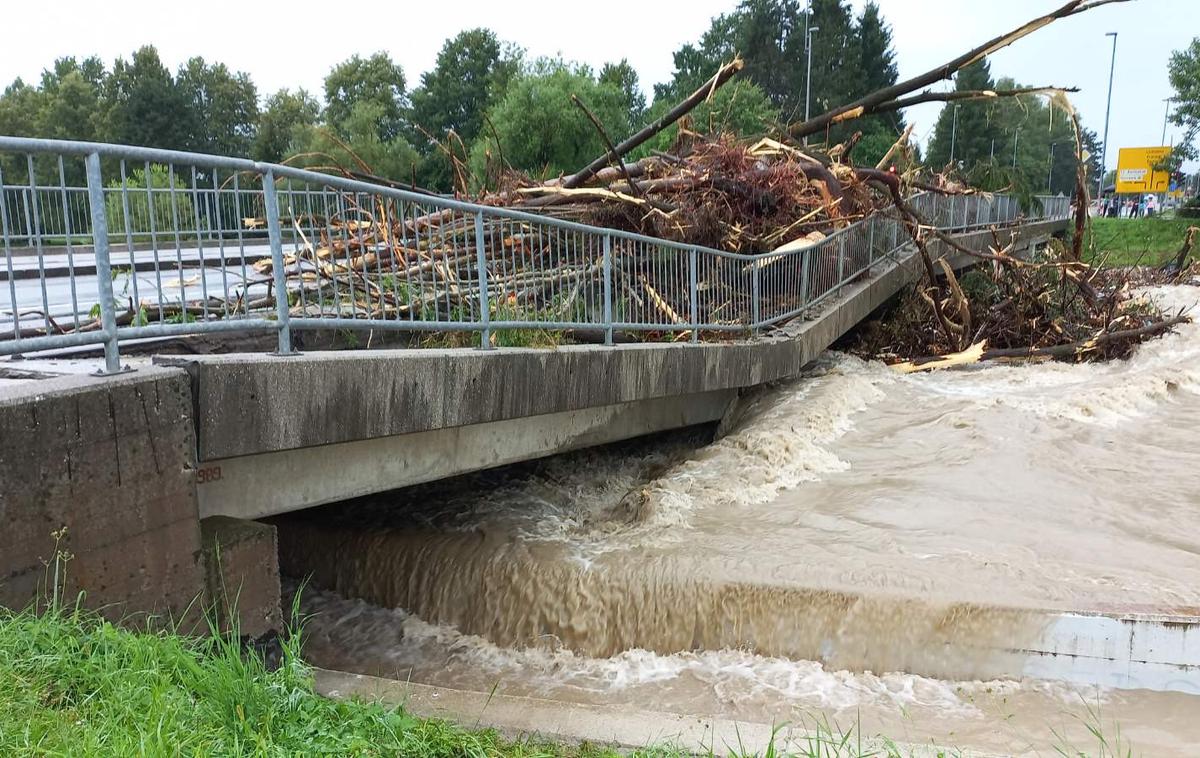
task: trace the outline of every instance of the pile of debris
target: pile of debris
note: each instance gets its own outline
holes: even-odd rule
[[[811,242],[891,204],[887,195],[874,188],[847,161],[843,145],[833,152],[841,161],[766,137],[750,144],[729,134],[703,135],[685,130],[672,152],[661,152],[622,167],[602,169],[577,187],[566,187],[567,178],[537,183],[513,171],[507,176],[506,191],[484,195],[483,203],[535,211],[547,215],[737,253],[768,253],[801,239]]]

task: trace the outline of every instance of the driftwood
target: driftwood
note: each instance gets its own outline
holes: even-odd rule
[[[1167,276],[1171,281],[1175,281],[1182,277],[1188,269],[1188,257],[1192,249],[1197,232],[1200,232],[1200,227],[1189,226],[1185,234],[1185,238],[1179,250],[1171,260],[1159,268],[1159,272]]]
[[[1189,316],[1180,315],[1136,328],[1098,334],[1088,339],[1049,347],[1009,348],[988,349],[983,341],[961,352],[945,355],[924,357],[891,365],[892,369],[902,373],[908,373],[955,368],[986,361],[1007,361],[1079,358],[1109,343],[1120,341],[1141,340],[1164,333],[1181,324],[1193,321]]]
[[[920,104],[932,102],[951,102],[996,99],[1037,95],[1051,95],[1057,93],[1077,93],[1080,89],[1073,87],[1044,86],[1012,89],[980,90],[957,90],[945,92],[926,91],[919,94],[882,103],[876,106],[875,113],[894,111]]]

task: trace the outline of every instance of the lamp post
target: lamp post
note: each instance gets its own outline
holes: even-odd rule
[[[953,165],[955,158],[956,137],[957,123],[957,117],[960,105],[956,103],[953,107],[952,120],[952,137],[950,149],[950,161]]]
[[[1052,192],[1052,182],[1054,163],[1055,148],[1058,142],[1050,142],[1050,158],[1047,183],[1047,191],[1048,193]]]
[[[811,37],[813,33],[819,31],[819,27],[813,26],[806,30],[805,44],[807,55],[806,80],[805,115],[805,121],[809,121],[810,113],[811,89],[811,78],[812,46]],[[807,145],[807,135],[804,138],[804,144]]]
[[[1164,98],[1165,107],[1163,127],[1162,137],[1160,141],[1160,145],[1166,145],[1166,137],[1167,125],[1169,116],[1170,104],[1174,99],[1173,97]]]
[[[1115,68],[1115,56],[1118,32],[1110,32],[1105,35],[1112,37],[1113,41],[1110,68],[1110,76],[1108,90],[1104,131],[1102,147],[1100,176],[1098,178],[1098,189],[1097,198],[1103,194],[1103,182],[1106,169],[1106,158],[1110,116],[1113,79]]]

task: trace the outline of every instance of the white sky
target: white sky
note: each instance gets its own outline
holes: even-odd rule
[[[185,4],[174,0],[57,0],[51,3],[6,1],[2,16],[7,33],[0,54],[0,87],[19,76],[33,82],[56,56],[98,54],[108,63],[144,44],[153,43],[171,69],[194,54],[249,72],[263,95],[283,87],[304,87],[319,96],[322,79],[331,66],[353,54],[386,50],[402,65],[411,88],[432,64],[443,41],[463,29],[483,25],[535,55],[559,55],[595,66],[626,57],[639,72],[644,90],[671,77],[673,50],[700,37],[713,15],[733,9],[737,0],[690,0],[686,3],[622,0],[582,3],[542,0],[456,0],[452,3],[362,0],[344,4],[298,0],[285,3],[221,0]],[[1106,6],[1053,24],[992,57],[992,71],[1030,85],[1078,86],[1082,91],[1073,98],[1086,126],[1102,134],[1111,49],[1106,32],[1119,31],[1108,156],[1112,168],[1118,147],[1158,145],[1162,135],[1165,99],[1172,94],[1165,70],[1170,53],[1200,34],[1200,0],[1136,0]],[[1061,3],[1065,0],[878,0],[886,20],[892,25],[901,79],[918,74]],[[923,144],[929,138],[939,106],[932,103],[907,112]]]

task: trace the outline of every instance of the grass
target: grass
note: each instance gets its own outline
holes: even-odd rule
[[[1158,265],[1179,250],[1188,226],[1200,224],[1196,219],[1182,219],[1153,217],[1132,219],[1096,218],[1092,220],[1091,230],[1085,241],[1084,251],[1095,251],[1088,253],[1090,261],[1114,266],[1127,265]]]

